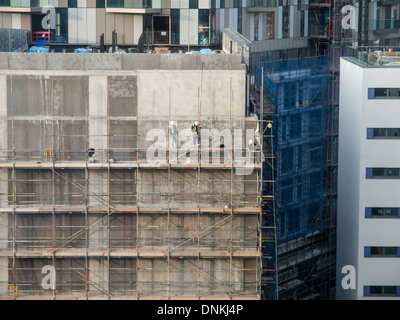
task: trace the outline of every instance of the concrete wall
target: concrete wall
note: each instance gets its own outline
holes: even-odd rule
[[[0,70],[39,70],[44,71],[59,70],[63,71],[68,70],[84,70],[91,71],[106,70],[123,71],[146,70],[243,70],[246,68],[241,63],[240,57],[236,55],[201,55],[179,54],[162,54],[158,55],[144,54],[102,54],[98,53],[86,54],[70,54],[56,53],[52,54],[32,53],[22,53],[16,54],[0,53]]]
[[[18,274],[19,296],[27,295],[23,284],[33,278],[27,289],[32,294],[50,294],[40,288],[42,263],[52,264],[51,249],[60,246],[56,254],[60,255],[60,282],[56,287],[65,290],[61,296],[70,295],[93,299],[105,297],[111,289],[115,295],[138,298],[155,296],[188,297],[227,295],[231,292],[248,292],[251,297],[257,297],[257,243],[258,215],[254,213],[229,215],[223,211],[230,202],[237,209],[257,206],[257,175],[244,176],[232,174],[232,170],[208,169],[175,169],[170,172],[156,168],[136,169],[136,160],[145,161],[145,153],[137,153],[137,149],[145,151],[152,141],[145,141],[149,129],[158,128],[167,133],[170,119],[177,122],[178,130],[189,129],[194,120],[200,120],[203,129],[245,128],[245,70],[240,63],[240,57],[229,55],[206,55],[28,54],[0,54],[0,103],[1,157],[0,162],[2,181],[1,208],[5,213],[15,207],[22,211],[14,215],[0,214],[0,238],[5,241],[0,253],[12,256],[12,241],[20,258],[29,255],[31,259],[17,261],[13,270]],[[95,164],[87,163],[86,148],[95,148]],[[4,282],[0,295],[14,295]],[[79,271],[77,278],[64,271],[71,267]],[[25,167],[13,170],[6,166],[14,162]],[[5,268],[0,274],[2,281],[10,278]],[[0,264],[7,265],[9,260],[3,255]],[[235,254],[233,258],[226,254],[232,249]],[[51,171],[52,159],[57,168]],[[137,212],[137,208],[149,211]]]

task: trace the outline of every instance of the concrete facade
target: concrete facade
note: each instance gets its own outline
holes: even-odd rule
[[[215,130],[218,136],[225,129],[233,130],[253,128],[254,119],[245,118],[245,69],[236,55],[209,55],[27,54],[4,54],[0,58],[0,96],[1,110],[0,129],[2,133],[0,169],[2,180],[0,227],[1,249],[0,295],[4,299],[42,298],[47,299],[169,299],[179,298],[200,299],[260,299],[260,265],[261,253],[259,243],[260,196],[259,163],[247,175],[239,174],[240,163],[232,161],[231,145],[239,139],[242,153],[246,150],[246,136],[239,135],[227,140],[211,139],[201,158],[192,143],[192,135],[182,135],[176,150],[157,149],[166,152],[166,161],[149,162],[147,156],[156,141],[147,136],[152,128],[168,133],[169,121],[175,121],[180,134],[198,120],[203,130]],[[47,265],[55,266],[56,281],[54,290],[43,288],[41,268]],[[219,163],[204,160],[216,152]],[[92,158],[87,155],[90,148],[96,150]]]

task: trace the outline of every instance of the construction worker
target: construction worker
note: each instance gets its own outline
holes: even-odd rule
[[[89,163],[94,163],[95,160],[94,160],[93,156],[95,152],[95,149],[93,148],[89,148],[88,151],[88,157]]]
[[[177,149],[178,145],[177,140],[178,142],[178,132],[177,127],[174,121],[170,121],[169,124],[169,144],[170,149]]]
[[[198,122],[199,121],[195,121],[191,128],[192,132],[194,133],[193,136],[193,145],[196,146],[200,143],[200,130],[201,128]]]
[[[257,147],[257,143],[251,139],[250,139],[248,143],[248,149],[250,150],[251,154],[251,163],[254,163],[255,156],[255,152]]]

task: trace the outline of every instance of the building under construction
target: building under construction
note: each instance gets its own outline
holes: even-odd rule
[[[327,268],[334,259],[327,220],[325,214],[325,175],[326,157],[328,86],[329,71],[328,56],[297,60],[265,63],[257,66],[256,82],[261,94],[261,115],[271,123],[270,134],[264,135],[264,148],[272,148],[274,157],[265,161],[264,165],[265,181],[271,181],[272,188],[263,188],[263,195],[273,206],[269,211],[274,213],[272,217],[277,227],[275,234],[275,248],[271,245],[264,245],[264,252],[275,258],[275,290],[264,289],[275,299],[325,299],[334,283],[331,268]]]
[[[80,54],[2,53],[0,60],[0,103],[1,109],[0,170],[1,174],[0,255],[0,294],[2,299],[183,299],[260,299],[262,264],[262,171],[260,151],[263,141],[259,139],[260,121],[245,116],[246,72],[239,55],[217,54],[157,54]],[[42,284],[48,266],[55,267],[55,285],[49,288]],[[190,136],[193,121],[198,121],[202,132],[208,129],[210,136]],[[254,154],[248,151],[248,136],[259,142]],[[250,154],[251,162],[243,161]]]

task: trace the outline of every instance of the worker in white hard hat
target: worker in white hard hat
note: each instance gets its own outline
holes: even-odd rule
[[[172,149],[177,149],[178,145],[177,141],[178,139],[178,132],[177,127],[174,121],[170,121],[169,124],[169,148]]]
[[[193,145],[196,146],[200,143],[200,130],[201,128],[198,122],[199,121],[195,121],[191,128],[191,129],[193,133]]]
[[[255,155],[255,151],[257,147],[257,143],[251,139],[250,139],[248,143],[248,148],[251,153],[250,155],[251,157],[251,163],[254,163]]]

